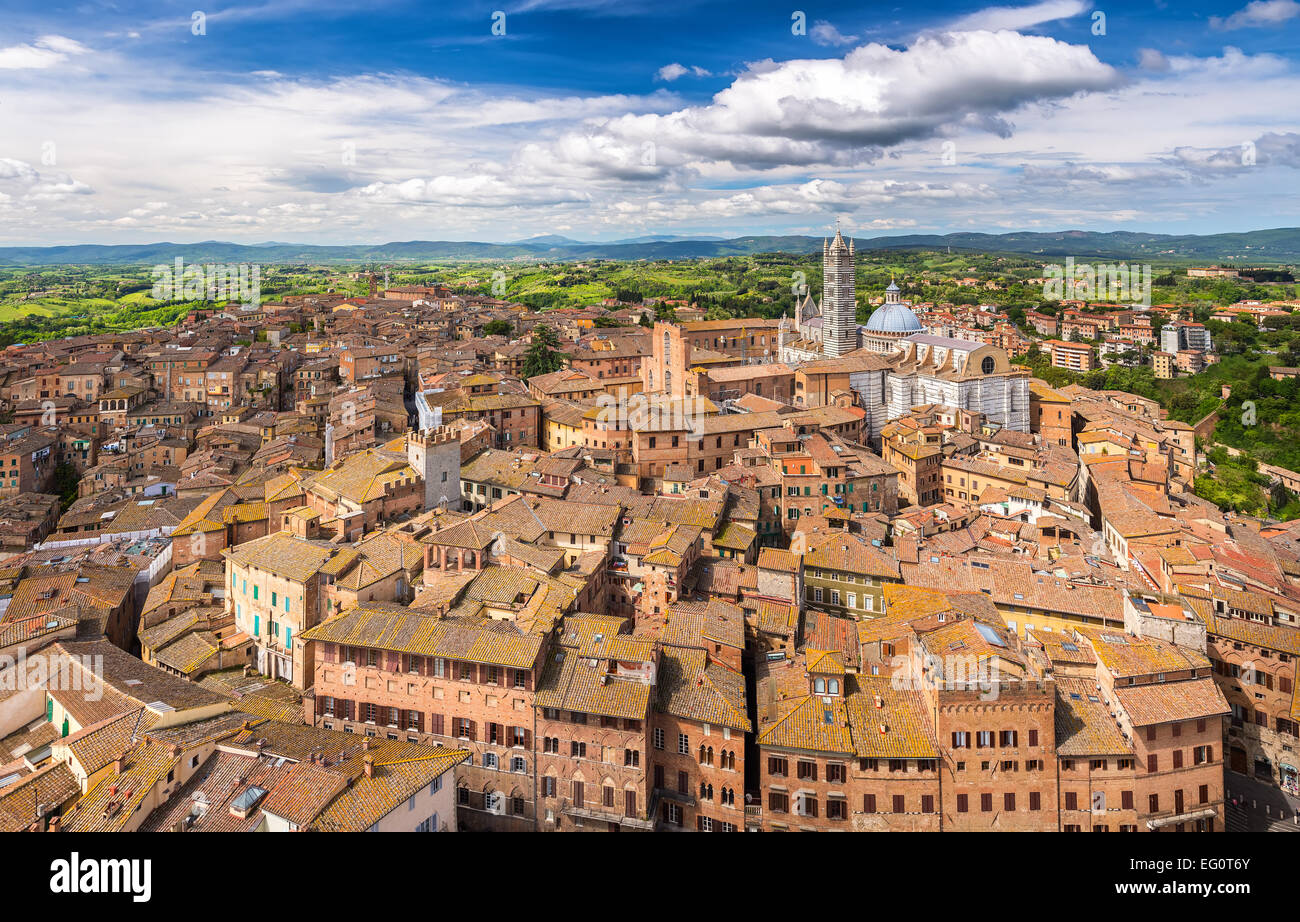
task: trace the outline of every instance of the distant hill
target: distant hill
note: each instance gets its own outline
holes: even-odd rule
[[[283,243],[249,245],[211,240],[192,244],[86,245],[39,247],[0,247],[0,266],[41,266],[65,264],[135,265],[169,263],[180,257],[188,262],[261,263],[372,263],[399,262],[614,259],[621,260],[686,259],[737,256],[771,252],[806,254],[819,252],[823,238],[803,236],[748,236],[728,239],[650,235],[613,243],[586,243],[555,235],[504,244],[467,241],[409,241],[370,245],[327,246]],[[1102,233],[1085,231],[1019,232],[1000,234],[964,233],[857,238],[858,250],[931,249],[1037,256],[1165,261],[1227,262],[1255,265],[1300,262],[1300,228],[1281,228],[1235,233],[1200,235],[1172,235],[1119,231]]]

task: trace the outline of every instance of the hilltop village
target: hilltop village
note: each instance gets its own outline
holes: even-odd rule
[[[275,303],[196,307],[177,327],[9,346],[0,366],[0,681],[0,829],[19,830],[801,831],[820,830],[1225,831],[1233,776],[1294,793],[1300,761],[1300,527],[1227,513],[1192,494],[1200,433],[1134,394],[1047,385],[1018,362],[1035,343],[1058,366],[1082,371],[1158,341],[1157,376],[1193,374],[1216,359],[1206,328],[1172,306],[1030,314],[1037,341],[990,307],[907,303],[893,284],[866,325],[855,322],[854,247],[838,234],[824,246],[825,286],[787,318],[704,320],[690,303],[611,304],[545,311],[438,287],[373,287],[368,297],[292,296]]]

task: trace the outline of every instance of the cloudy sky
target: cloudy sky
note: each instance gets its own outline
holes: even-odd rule
[[[1295,0],[1127,0],[1122,4],[1068,0],[1002,6],[956,3],[691,3],[663,0],[467,0],[448,13],[429,3],[329,0],[53,4],[47,0],[8,0],[0,26],[0,241],[6,245],[207,240],[367,243],[416,239],[512,241],[544,233],[604,241],[646,234],[820,233],[836,219],[861,236],[924,232],[1086,229],[1202,233],[1300,225],[1300,3]]]

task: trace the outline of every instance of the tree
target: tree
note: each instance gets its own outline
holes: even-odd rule
[[[75,468],[70,464],[65,463],[56,466],[54,476],[53,491],[60,496],[60,506],[61,512],[65,512],[77,498],[78,494],[80,478]]]
[[[556,371],[563,368],[567,356],[558,349],[560,344],[557,334],[550,326],[538,326],[533,330],[532,341],[525,355],[521,375],[526,379]]]
[[[508,336],[513,330],[513,325],[509,320],[503,319],[495,319],[486,323],[484,327],[484,335],[489,336],[499,335]]]

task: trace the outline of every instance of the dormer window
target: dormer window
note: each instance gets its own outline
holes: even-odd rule
[[[815,694],[821,696],[838,696],[840,692],[840,681],[836,678],[830,678],[816,677],[813,684]]]

